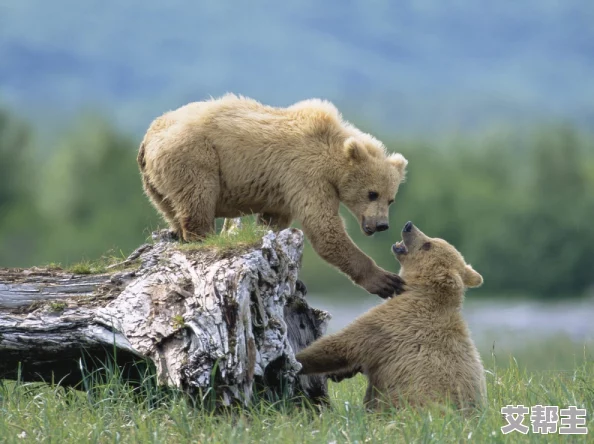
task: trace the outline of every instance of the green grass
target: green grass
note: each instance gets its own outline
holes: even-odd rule
[[[581,362],[594,360],[594,338],[586,340],[582,343],[578,343],[562,333],[544,339],[522,334],[520,342],[517,334],[506,333],[512,337],[506,340],[491,345],[479,344],[478,348],[482,356],[495,356],[500,367],[505,367],[516,364],[520,367],[535,372],[570,372]],[[503,330],[497,336],[502,337],[506,334]]]
[[[62,270],[62,265],[59,263],[54,262],[50,262],[44,267],[47,268],[49,270],[58,270],[56,271]]]
[[[181,395],[157,389],[148,378],[140,387],[132,388],[113,375],[107,382],[87,381],[87,392],[68,390],[57,386],[0,381],[0,442],[51,442],[68,443],[91,442],[144,442],[183,443],[187,442],[272,443],[352,443],[503,442],[513,438],[513,442],[587,442],[583,437],[533,434],[504,436],[499,430],[504,424],[499,408],[508,404],[570,406],[585,407],[588,412],[587,427],[594,434],[594,362],[590,357],[576,356],[572,371],[553,371],[529,372],[518,366],[515,360],[487,357],[488,406],[467,419],[450,408],[434,408],[416,411],[409,409],[378,414],[366,412],[361,404],[365,389],[365,379],[361,376],[336,384],[330,383],[332,409],[300,408],[286,402],[274,404],[260,402],[248,410],[238,410],[218,415],[193,406]],[[541,344],[542,349],[549,349],[548,344]]]
[[[122,252],[118,255],[109,252],[97,259],[93,260],[85,260],[63,267],[59,264],[55,263],[51,263],[46,266],[49,270],[57,271],[62,270],[75,274],[100,274],[102,273],[119,271],[127,269],[137,268],[140,264],[139,260],[132,261],[131,263],[123,264],[119,266],[113,266],[124,262],[127,256]],[[115,267],[108,269],[111,266]]]
[[[257,224],[254,217],[243,217],[241,228],[231,233],[219,233],[207,236],[205,239],[199,242],[183,243],[179,245],[179,249],[184,251],[205,250],[210,250],[218,253],[223,252],[244,249],[261,244],[262,238],[269,230],[267,227]]]
[[[230,233],[220,232],[209,236],[200,242],[180,243],[177,248],[183,251],[214,251],[215,253],[230,252],[247,249],[261,244],[262,238],[270,229],[256,223],[255,217],[251,216],[243,217],[241,228]],[[141,263],[137,260],[131,263],[109,269],[108,267],[121,263],[128,257],[121,251],[116,255],[112,250],[98,259],[91,260],[85,259],[64,267],[60,263],[52,262],[47,264],[45,268],[52,271],[59,271],[63,270],[75,274],[99,274],[111,271],[118,271],[135,268]]]
[[[67,270],[75,274],[97,274],[103,272],[103,267],[97,267],[93,265],[93,262],[89,261],[83,261],[78,263],[72,264],[68,267],[67,266]]]

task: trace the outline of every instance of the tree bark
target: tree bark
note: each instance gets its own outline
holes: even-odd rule
[[[297,376],[300,366],[294,354],[325,332],[329,314],[309,307],[305,298],[305,288],[298,278],[303,246],[303,234],[295,228],[277,233],[269,232],[263,237],[261,246],[247,247],[223,252],[191,247],[158,236],[155,244],[145,244],[119,266],[120,270],[94,275],[81,275],[53,269],[0,269],[0,378],[53,381],[68,385],[80,384],[83,374],[98,369],[111,357],[131,377],[136,367],[131,363],[144,359],[153,363],[159,383],[181,389],[194,396],[215,392],[219,405],[248,404],[256,392],[274,396],[303,394],[314,402],[323,402],[327,395],[326,378]]]

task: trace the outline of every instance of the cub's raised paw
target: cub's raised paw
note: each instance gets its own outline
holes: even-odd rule
[[[355,376],[361,372],[361,368],[357,366],[352,368],[328,374],[328,378],[334,382],[341,382],[342,380],[351,378]]]

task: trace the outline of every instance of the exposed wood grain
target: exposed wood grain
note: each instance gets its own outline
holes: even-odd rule
[[[155,235],[157,243],[143,247],[138,256],[140,268],[95,275],[77,275],[59,270],[35,269],[0,269],[0,378],[15,378],[18,369],[23,380],[60,380],[65,384],[78,384],[81,379],[81,365],[91,372],[115,352],[117,363],[131,369],[130,363],[139,358],[146,358],[154,364],[159,382],[196,395],[214,388],[221,405],[237,402],[248,404],[255,390],[288,394],[303,393],[314,401],[320,401],[327,396],[326,379],[321,377],[296,377],[300,366],[295,359],[295,353],[324,333],[329,314],[310,308],[305,299],[305,287],[297,281],[303,246],[303,235],[298,229],[265,234],[260,246],[222,254],[200,249],[194,250],[180,249],[179,244]]]

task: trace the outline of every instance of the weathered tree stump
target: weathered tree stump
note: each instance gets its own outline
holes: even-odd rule
[[[79,384],[82,378],[81,361],[91,372],[110,356],[122,367],[138,359],[147,359],[154,364],[159,383],[197,395],[214,389],[219,404],[228,405],[238,402],[247,406],[255,393],[262,391],[279,395],[302,394],[317,403],[327,396],[326,378],[297,376],[300,366],[295,359],[295,353],[325,332],[328,313],[309,307],[305,299],[305,287],[298,281],[303,245],[303,234],[295,228],[277,233],[269,232],[262,238],[262,245],[218,253],[200,248],[192,248],[163,238],[141,247],[116,271],[94,275],[83,275],[48,269],[0,269],[0,379],[20,378],[27,381],[51,380],[69,385]]]

